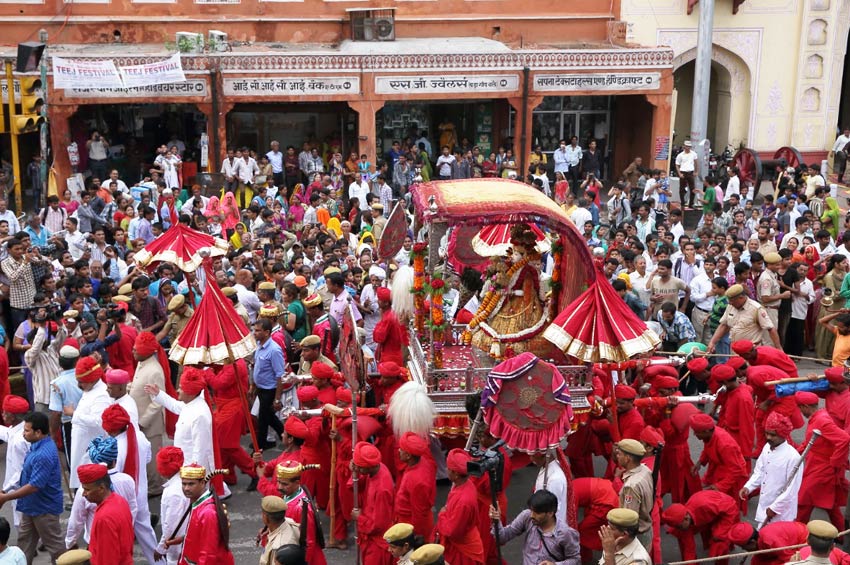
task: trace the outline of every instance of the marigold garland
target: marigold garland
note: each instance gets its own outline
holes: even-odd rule
[[[561,279],[561,270],[564,247],[560,237],[552,243],[551,249],[554,263],[551,281],[551,300],[550,309],[552,320],[558,315],[558,308],[560,293],[563,286]]]
[[[414,295],[414,326],[420,339],[423,339],[425,335],[425,321],[427,310],[425,304],[426,283],[425,268],[425,259],[427,252],[427,244],[420,242],[414,245],[410,253],[414,272],[413,287],[411,291]]]
[[[440,275],[435,275],[431,280],[429,286],[431,298],[430,324],[429,325],[432,332],[432,361],[435,369],[439,369],[443,368],[443,352],[444,332],[448,325],[445,319],[443,307],[443,296],[446,290],[445,283]]]

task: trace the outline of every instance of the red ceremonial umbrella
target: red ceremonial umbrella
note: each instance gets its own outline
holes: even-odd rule
[[[506,254],[510,246],[512,224],[491,224],[482,228],[479,232],[472,240],[472,247],[476,253],[484,257],[500,256]],[[551,245],[545,234],[534,224],[528,225],[535,234],[537,243],[535,247],[540,254],[549,251]]]
[[[564,309],[544,332],[544,337],[554,344],[567,355],[585,362],[624,362],[637,355],[653,351],[660,342],[659,336],[647,328],[646,324],[635,315],[604,277],[600,276],[577,298]]]
[[[223,295],[212,276],[208,274],[206,288],[200,303],[187,324],[178,336],[170,351],[169,358],[184,365],[209,365],[230,363],[238,359],[247,357],[256,350],[256,341],[229,299]]]
[[[179,223],[167,230],[160,237],[148,244],[136,253],[135,260],[138,265],[150,269],[158,262],[167,262],[175,264],[182,272],[193,272],[201,265],[202,261],[199,251],[203,249],[209,249],[211,256],[224,256],[230,245],[224,240],[199,232]]]

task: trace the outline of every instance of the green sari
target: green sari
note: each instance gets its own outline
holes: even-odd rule
[[[833,240],[837,242],[841,217],[841,212],[837,200],[832,197],[827,197],[825,203],[825,210],[820,219],[823,225],[823,229],[827,230],[830,234]]]

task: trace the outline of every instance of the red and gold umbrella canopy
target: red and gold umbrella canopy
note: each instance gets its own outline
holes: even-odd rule
[[[182,272],[193,272],[201,265],[202,261],[199,251],[203,249],[209,249],[211,256],[223,256],[228,249],[229,245],[226,241],[192,229],[182,224],[177,224],[166,231],[157,239],[148,244],[136,253],[135,258],[137,265],[150,269],[159,262],[167,262],[175,264]]]
[[[256,350],[256,341],[229,299],[223,295],[212,277],[208,275],[206,288],[200,303],[186,326],[178,336],[170,351],[169,358],[173,361],[186,365],[207,365],[231,363],[238,359],[247,357]]]
[[[660,342],[659,336],[647,328],[646,324],[634,314],[604,277],[600,276],[590,285],[588,289],[565,308],[544,332],[545,337],[567,355],[585,362],[624,362],[636,355],[652,351]]]
[[[484,257],[502,256],[506,254],[511,245],[511,231],[514,226],[513,224],[491,224],[483,227],[477,235],[472,240],[472,247],[476,253]],[[538,252],[543,253],[547,252],[551,249],[551,245],[547,237],[534,223],[528,225],[536,237],[536,243],[535,247]]]

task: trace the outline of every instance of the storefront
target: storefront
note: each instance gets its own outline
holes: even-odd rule
[[[475,52],[428,55],[405,54],[405,40],[380,46],[387,54],[375,54],[376,46],[370,44],[368,53],[352,53],[361,44],[353,43],[339,48],[347,54],[332,50],[273,56],[262,55],[231,52],[182,57],[187,82],[132,89],[52,89],[49,93],[51,135],[60,185],[71,171],[65,148],[75,137],[75,117],[84,105],[113,106],[112,112],[149,103],[153,95],[164,108],[187,108],[181,131],[197,135],[204,126],[211,142],[208,167],[216,172],[228,146],[265,150],[272,139],[299,147],[304,141],[367,154],[371,162],[390,149],[391,142],[426,133],[435,154],[444,141],[454,141],[456,146],[478,146],[485,155],[501,146],[512,147],[521,165],[537,143],[550,152],[561,138],[596,139],[611,150],[614,171],[637,155],[659,167],[666,166],[672,90],[672,52],[666,48],[629,49],[613,47],[602,50],[561,49],[510,51],[498,42],[481,40]],[[132,64],[156,61],[157,57],[131,58]],[[422,50],[418,43],[407,47],[408,51]]]

